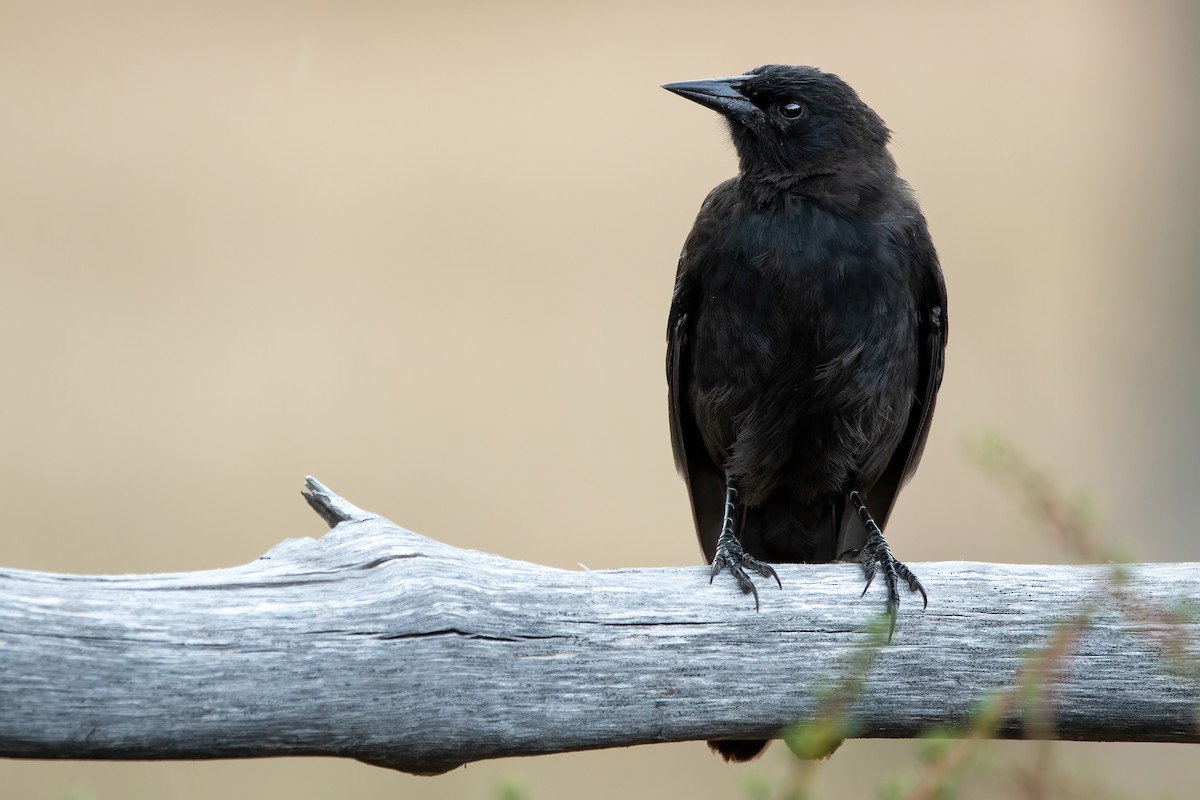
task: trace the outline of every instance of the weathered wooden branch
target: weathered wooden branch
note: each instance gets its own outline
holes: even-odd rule
[[[709,586],[707,567],[568,572],[454,547],[418,535],[348,504],[310,479],[308,501],[336,529],[319,539],[288,539],[254,563],[230,569],[163,575],[79,576],[0,569],[0,756],[33,758],[186,759],[336,754],[411,772],[434,773],[486,758],[692,739],[769,736],[785,725],[814,717],[821,695],[877,640],[867,630],[883,606],[880,581],[861,599],[862,577],[854,565],[780,565],[783,590],[763,587],[762,613],[724,577]],[[1032,566],[953,562],[913,564],[931,595],[927,612],[907,597],[892,644],[880,646],[858,695],[846,699],[855,736],[908,738],[932,726],[964,727],[979,699],[1015,686],[1026,656],[1049,641],[1057,625],[1091,609],[1068,654],[1046,674],[1045,714],[1059,737],[1084,740],[1199,742],[1195,713],[1200,695],[1188,669],[1198,656],[1195,615],[1155,611],[1200,601],[1198,564],[1127,566],[1118,585],[1109,566]],[[1022,735],[1022,714],[1014,713],[996,735]]]

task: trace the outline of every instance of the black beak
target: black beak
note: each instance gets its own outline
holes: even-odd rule
[[[741,86],[755,76],[751,75],[741,75],[729,77],[664,84],[662,88],[717,111],[729,118],[747,124],[762,112],[744,95],[739,91]]]

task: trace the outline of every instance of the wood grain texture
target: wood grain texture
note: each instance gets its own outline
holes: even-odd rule
[[[415,773],[437,773],[474,760],[666,741],[767,737],[789,723],[812,718],[821,695],[874,640],[867,630],[885,604],[879,580],[861,600],[862,574],[852,565],[781,565],[782,589],[762,586],[762,613],[723,576],[709,586],[707,567],[566,571],[450,547],[356,508],[310,480],[311,502],[335,528],[320,539],[288,539],[252,564],[228,569],[160,575],[80,576],[0,569],[0,756],[34,758],[187,759],[335,754]],[[1083,740],[1198,742],[1194,671],[1200,579],[1196,563],[1124,566],[1119,584],[1110,566],[1052,566],[943,562],[912,565],[930,592],[928,611],[906,596],[892,644],[880,647],[849,713],[860,737],[911,737],[934,725],[962,729],[979,700],[1014,686],[1026,657],[1049,641],[1058,625],[1091,611],[1069,655],[1047,676],[1046,710],[1059,737]],[[1022,735],[1020,714],[1009,717],[997,735]]]

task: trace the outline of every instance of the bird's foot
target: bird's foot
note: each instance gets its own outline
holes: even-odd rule
[[[743,593],[750,593],[754,596],[756,612],[760,609],[757,589],[746,571],[752,571],[765,578],[774,578],[781,589],[782,584],[775,570],[768,564],[747,554],[739,541],[735,536],[722,533],[718,540],[710,575],[710,584],[717,575],[727,568],[736,580]]]
[[[863,547],[846,555],[846,560],[856,561],[862,568],[867,582],[861,596],[865,596],[877,573],[882,569],[888,592],[886,611],[889,617],[889,642],[894,632],[900,600],[898,585],[901,580],[906,583],[910,592],[919,592],[923,600],[923,608],[927,608],[928,602],[926,591],[914,573],[902,562],[893,556],[887,543],[881,534],[872,533]]]

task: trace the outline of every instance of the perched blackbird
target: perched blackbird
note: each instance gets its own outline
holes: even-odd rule
[[[688,486],[697,532],[713,578],[726,568],[759,605],[758,592],[746,571],[780,581],[768,562],[829,562],[845,556],[862,563],[868,587],[878,570],[886,577],[891,631],[895,627],[900,581],[926,598],[916,575],[892,554],[882,532],[900,488],[914,472],[926,440],[942,374],[947,331],[947,297],[937,256],[919,206],[886,147],[891,133],[880,119],[841,78],[810,67],[767,65],[738,76],[668,84],[664,88],[724,115],[739,158],[740,174],[716,187],[705,199],[680,257],[668,325],[667,369],[671,435],[676,464]],[[760,753],[765,741],[710,742],[728,760],[746,760]]]

